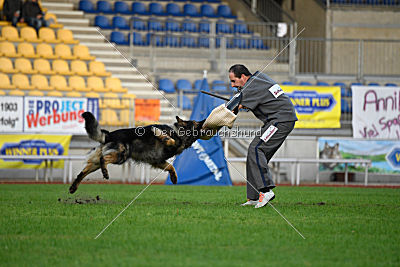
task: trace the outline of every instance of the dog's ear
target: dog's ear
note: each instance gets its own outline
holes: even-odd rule
[[[180,118],[178,117],[180,116],[176,116],[176,119],[178,123],[182,123],[184,121]]]

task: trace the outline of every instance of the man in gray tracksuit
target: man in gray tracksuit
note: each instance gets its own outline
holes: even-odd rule
[[[242,92],[242,98],[240,108],[244,107],[252,111],[254,115],[264,123],[261,130],[261,135],[256,136],[249,146],[246,165],[247,185],[247,202],[242,206],[252,205],[258,208],[265,206],[270,200],[274,199],[275,196],[271,189],[275,187],[270,171],[268,167],[268,163],[293,129],[297,119],[295,109],[290,99],[283,91],[278,84],[265,74],[258,72],[251,74],[245,66],[237,64],[233,66],[229,69],[229,76],[232,86]]]

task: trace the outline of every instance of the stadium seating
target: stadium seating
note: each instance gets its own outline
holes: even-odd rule
[[[178,37],[177,36],[167,35],[166,36],[165,35],[163,39],[163,43],[165,46],[174,47],[178,47],[180,46]]]
[[[394,83],[386,83],[385,86],[393,87],[397,87],[398,85]]]
[[[221,19],[219,19],[216,24],[216,33],[219,34],[229,34],[233,32],[230,27],[230,26],[225,20]]]
[[[105,1],[99,0],[101,1],[97,1],[97,12],[107,14],[113,14],[114,12],[110,3],[111,2]]]
[[[10,80],[8,76],[8,75],[1,73],[0,74],[0,88],[3,89],[14,89],[17,87],[13,84],[11,84]]]
[[[118,45],[129,45],[129,41],[126,37],[122,32],[113,31],[110,36],[110,42],[114,43]]]
[[[209,33],[210,31],[210,21],[208,20],[202,20],[199,22],[198,31],[201,33]]]
[[[145,22],[140,18],[136,17],[133,17],[133,29],[139,31],[145,31],[147,30],[147,26]]]
[[[66,44],[78,44],[79,42],[79,40],[76,40],[74,39],[72,31],[68,29],[59,29],[57,32],[57,39]]]
[[[136,97],[137,96],[131,93],[126,93],[122,95],[121,105],[125,108],[130,108],[134,104],[133,102]]]
[[[117,1],[115,2],[114,3],[114,11],[115,13],[126,14],[131,14],[131,12],[128,4],[124,1]]]
[[[282,82],[282,85],[295,85],[295,83],[290,81],[286,81]]]
[[[145,6],[142,2],[133,2],[131,8],[132,6],[131,11],[132,9],[132,14],[145,15],[150,15],[149,11],[148,13]]]
[[[212,18],[218,17],[217,16],[215,13],[214,9],[211,5],[207,4],[202,4],[200,8],[200,12],[202,16]]]
[[[6,41],[4,41],[0,43],[0,54],[1,56],[12,57],[19,57],[22,56],[18,53],[17,52],[13,43]]]
[[[233,26],[233,32],[237,34],[247,34],[251,32],[248,29],[246,24],[241,20],[236,20]]]
[[[53,44],[59,43],[62,41],[58,39],[57,39],[55,34],[53,30],[49,28],[43,27],[39,29],[39,38],[43,40],[44,42],[49,43],[55,43]]]
[[[19,43],[17,47],[18,55],[19,53],[22,57],[29,58],[37,58],[39,57],[35,52],[33,45],[31,43],[23,42],[21,43]]]
[[[86,84],[84,78],[80,76],[74,75],[75,76],[70,76],[68,82],[69,86],[74,90],[80,92],[89,92],[90,90],[90,88],[86,87]]]
[[[54,59],[58,58],[58,56],[54,54],[52,46],[46,43],[41,43],[36,46],[36,53],[39,57],[47,59]]]
[[[64,95],[67,97],[80,97],[83,95],[80,93],[75,91],[72,91],[68,92]]]
[[[0,72],[6,73],[10,73],[10,74],[19,72],[17,71],[19,70],[14,69],[13,63],[9,58],[5,57],[1,57],[0,60]]]
[[[148,30],[151,31],[164,31],[164,28],[161,22],[161,21],[156,18],[150,18],[148,21]]]
[[[59,29],[64,27],[63,24],[59,24],[57,20],[57,18],[55,14],[48,12],[46,12],[45,15],[45,20],[49,23],[49,27],[55,29]]]
[[[186,32],[197,32],[197,28],[196,24],[193,20],[189,19],[185,19],[182,24],[182,30]]]
[[[54,87],[56,91],[72,91],[72,88],[67,85],[67,82],[65,77],[60,75],[54,75],[50,77],[50,85]]]
[[[35,88],[35,89],[39,90],[48,91],[54,90],[54,87],[49,85],[47,78],[43,75],[37,74],[33,75],[32,75],[31,79],[31,83]]]
[[[71,75],[75,74],[70,70],[69,64],[64,60],[60,59],[55,59],[57,60],[53,60],[52,65],[52,69],[57,73],[55,74],[64,75]]]
[[[31,90],[33,91],[29,91],[27,95],[30,96],[44,96],[44,93],[38,90]]]
[[[15,60],[15,68],[19,73],[28,74],[34,74],[38,73],[38,71],[32,68],[32,65],[29,59],[25,58],[19,58]]]
[[[87,79],[87,87],[91,90],[95,92],[107,92],[109,91],[106,87],[105,89],[103,81],[101,78],[94,76],[92,76]]]
[[[149,13],[152,15],[159,16],[163,16],[167,14],[163,11],[163,8],[161,4],[156,2],[153,2],[149,4]]]
[[[96,57],[95,56],[91,56],[89,50],[87,46],[83,45],[75,45],[73,48],[73,53],[78,59],[85,60],[95,60]]]
[[[178,107],[180,107],[184,110],[190,110],[192,109],[192,105],[190,99],[189,100],[188,96],[184,95],[178,95],[178,99],[177,103]],[[183,103],[181,106],[181,98]]]
[[[52,70],[50,64],[48,60],[39,58],[34,60],[34,69],[39,71],[38,72],[41,74],[47,75],[51,75],[56,74],[55,71]]]
[[[57,44],[55,47],[54,52],[55,50],[55,56],[57,56],[59,58],[68,60],[72,60],[77,58],[76,55],[73,55],[69,46],[65,44]]]
[[[7,94],[2,90],[0,90],[0,96],[5,96]]]
[[[124,87],[122,87],[120,79],[115,77],[107,77],[105,83],[106,88],[107,88],[112,91],[110,92],[119,93],[127,93],[128,91],[128,89]]]
[[[233,37],[232,44],[232,48],[247,49],[248,47],[247,40],[242,38],[235,37],[234,39]]]
[[[84,61],[78,60],[73,60],[71,63],[71,70],[75,75],[84,76],[92,76],[94,72],[88,71],[87,65]]]
[[[368,86],[380,86],[380,84],[375,82],[372,82],[368,83]]]
[[[47,96],[58,97],[63,97],[63,93],[59,91],[54,90],[49,92],[48,91]]]
[[[159,89],[165,92],[166,93],[175,93],[175,89],[174,85],[172,81],[168,79],[160,79],[159,82]]]
[[[200,17],[201,15],[198,11],[195,5],[188,3],[183,6],[183,12],[185,16],[194,17]]]
[[[180,41],[180,45],[184,47],[197,47],[196,41],[195,37],[187,35],[183,36],[182,36]]]
[[[110,23],[107,17],[102,15],[98,15],[95,17],[94,24],[95,26],[100,28],[103,29],[113,29],[113,27]]]
[[[87,13],[97,13],[97,11],[93,3],[89,0],[80,0],[78,9],[83,11]]]
[[[26,94],[22,91],[17,89],[15,89],[11,91],[7,94],[10,96],[23,96]]]
[[[176,32],[180,32],[181,30],[180,25],[176,20],[172,19],[167,19],[166,23],[165,24],[165,30],[167,31]]]
[[[177,79],[176,85],[176,89],[179,90],[188,91],[189,89],[189,91],[193,90],[192,85],[189,80],[183,79],[179,79],[178,81]]]
[[[115,29],[125,30],[129,30],[130,28],[129,22],[123,17],[119,16],[114,16],[112,20],[112,27]]]
[[[35,29],[31,27],[22,27],[20,31],[21,38],[22,38],[26,41],[32,43],[40,43],[44,41],[40,39],[39,39],[37,35],[37,33]]]
[[[319,81],[315,84],[318,86],[328,86],[330,85],[326,82]]]
[[[299,83],[299,85],[304,86],[311,86],[312,84],[311,83],[306,81],[303,81]]]
[[[177,4],[173,3],[168,3],[166,6],[166,14],[172,16],[184,16],[184,15],[181,11],[179,6]]]
[[[236,16],[234,16],[231,12],[231,10],[229,6],[227,5],[219,5],[217,9],[217,15],[221,17],[228,18],[236,18]]]
[[[29,81],[28,76],[25,75],[20,73],[19,73],[12,75],[12,81],[13,85],[15,85],[17,89],[24,90],[34,90],[35,88],[35,87],[31,85]]]
[[[24,41],[24,39],[20,37],[18,31],[16,27],[10,26],[5,26],[1,28],[2,36],[5,40],[12,42],[20,42]]]
[[[109,72],[107,72],[105,68],[104,63],[103,63],[99,61],[91,61],[89,64],[89,71],[91,71],[94,75],[101,76],[109,76],[112,74]]]

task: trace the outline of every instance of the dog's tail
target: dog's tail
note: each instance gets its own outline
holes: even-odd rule
[[[106,136],[108,132],[109,131],[102,130],[98,122],[94,116],[91,112],[85,112],[81,115],[85,120],[85,128],[88,135],[90,139],[97,141],[101,143],[105,143]]]

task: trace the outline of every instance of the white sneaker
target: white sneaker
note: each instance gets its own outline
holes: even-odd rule
[[[240,205],[243,206],[250,206],[250,205],[254,206],[259,203],[258,202],[257,200],[248,200],[248,201]]]
[[[256,206],[255,204],[255,208],[259,208],[264,207],[267,203],[275,198],[275,194],[274,194],[271,189],[269,192],[264,193],[260,192],[259,196],[259,200],[257,204]]]

